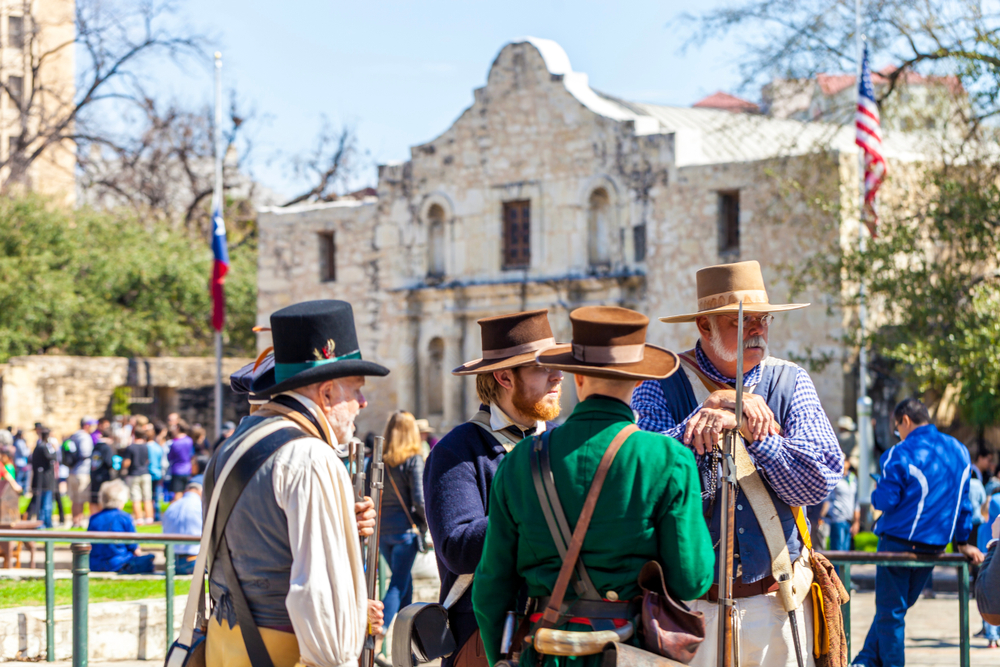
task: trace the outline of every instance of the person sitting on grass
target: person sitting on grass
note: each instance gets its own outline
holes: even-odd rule
[[[94,544],[90,556],[90,570],[97,572],[117,572],[121,574],[152,574],[154,554],[141,554],[138,543],[117,544]],[[103,483],[99,491],[102,510],[98,513],[91,516],[87,531],[96,532],[109,532],[136,533],[135,525],[131,516],[123,511],[123,507],[129,499],[130,491],[127,485],[119,479]]]

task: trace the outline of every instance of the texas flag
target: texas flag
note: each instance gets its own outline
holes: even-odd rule
[[[229,262],[225,226],[221,211],[217,208],[213,213],[212,219],[213,225],[212,245],[213,257],[213,267],[211,285],[211,292],[213,303],[212,323],[215,330],[221,332],[225,321],[225,301],[224,286],[225,278],[229,268]]]

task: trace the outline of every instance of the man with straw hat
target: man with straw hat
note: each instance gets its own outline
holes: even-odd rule
[[[475,375],[480,408],[471,420],[453,429],[434,446],[425,464],[424,481],[426,518],[433,541],[441,580],[441,601],[458,596],[449,609],[449,623],[459,648],[456,653],[442,660],[443,667],[487,664],[472,607],[470,588],[473,573],[480,560],[486,532],[488,499],[495,472],[506,454],[524,437],[545,432],[559,413],[562,372],[537,364],[535,354],[555,344],[545,309],[481,318],[482,358],[470,361],[453,370],[454,375]]]
[[[580,665],[600,665],[604,633],[612,631],[625,643],[638,646],[638,634],[631,624],[637,610],[632,601],[643,593],[637,580],[651,560],[663,568],[666,589],[676,597],[690,600],[706,593],[712,581],[712,546],[702,515],[697,470],[693,454],[674,439],[639,430],[629,403],[634,390],[642,381],[667,378],[677,370],[678,358],[673,352],[645,343],[648,317],[624,308],[599,306],[578,308],[571,313],[573,342],[538,353],[538,364],[573,374],[579,402],[563,425],[519,444],[503,461],[494,480],[490,501],[491,512],[482,560],[476,572],[473,602],[489,663],[494,664],[508,650],[501,640],[507,612],[516,610],[518,590],[525,584],[530,598],[527,619],[531,641],[520,652],[520,665],[555,665],[557,660],[544,635],[578,637],[583,641],[571,655],[587,656]],[[569,540],[557,525],[575,526]]]
[[[669,323],[695,322],[700,336],[694,348],[680,355],[682,371],[665,380],[644,382],[632,396],[632,406],[637,412],[641,429],[672,435],[694,450],[699,465],[705,513],[714,544],[718,544],[721,506],[717,501],[719,460],[717,443],[725,430],[735,429],[735,374],[742,371],[744,387],[742,432],[750,458],[775,508],[791,563],[807,554],[808,530],[799,508],[823,502],[843,475],[843,452],[807,372],[793,363],[768,356],[769,326],[776,313],[803,308],[809,304],[770,304],[758,261],[748,261],[704,268],[697,272],[698,311],[660,319]],[[741,485],[735,511],[734,586],[737,626],[734,633],[741,652],[741,667],[797,665],[797,658],[790,618],[783,611],[765,533]],[[691,602],[693,608],[705,612],[708,638],[691,665],[716,665],[718,581],[704,598]],[[797,627],[805,664],[813,664],[812,603],[807,597]],[[743,341],[737,341],[739,302],[743,302]],[[744,346],[744,368],[736,369],[737,344]]]

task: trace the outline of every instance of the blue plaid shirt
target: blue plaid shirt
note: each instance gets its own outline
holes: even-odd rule
[[[749,444],[747,448],[757,467],[781,499],[791,506],[808,506],[823,502],[843,476],[843,452],[808,373],[799,367],[791,405],[782,426],[783,436],[769,436]],[[634,391],[631,406],[639,415],[638,426],[644,430],[663,433],[680,441],[690,420],[701,408],[679,421],[669,410],[659,381],[645,381]],[[695,346],[696,359],[702,371],[713,380],[733,386],[736,381],[719,372],[704,353],[700,341]],[[744,386],[754,387],[760,380],[761,370],[759,365],[744,374]],[[710,461],[708,456],[695,456],[702,473]],[[703,495],[710,495],[713,490],[703,490]]]

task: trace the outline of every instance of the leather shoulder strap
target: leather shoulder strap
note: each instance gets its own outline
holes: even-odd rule
[[[558,495],[551,469],[549,453],[549,431],[540,436],[535,436],[533,440],[532,454],[530,458],[533,481],[547,526],[561,558],[566,559],[568,546],[572,539],[572,534]],[[574,583],[574,588],[579,596],[588,599],[600,599],[582,560],[578,558],[576,566],[578,576]]]
[[[207,480],[205,498],[209,504],[205,513],[204,526],[194,570],[194,574],[187,599],[180,632],[177,642],[186,648],[191,646],[198,615],[204,612],[204,583],[214,524],[221,492],[231,472],[242,457],[255,443],[283,427],[281,419],[270,419],[258,424],[244,432],[233,436],[238,440],[232,444],[232,452],[219,473],[214,488],[210,487]],[[182,667],[183,652],[171,652],[168,667]],[[218,456],[212,456],[214,461]]]
[[[295,440],[311,436],[296,428],[288,426],[266,436],[253,445],[240,459],[230,473],[229,478],[221,489],[209,550],[211,559],[214,555],[222,541],[225,528],[231,514],[245,487],[264,463],[269,459],[283,446]]]
[[[252,614],[231,560],[231,552],[226,539],[223,535],[221,546],[221,558],[226,581],[231,595],[234,609],[247,653],[252,667],[274,667],[268,651]]]
[[[696,410],[699,403],[695,396],[694,390],[687,373],[682,371],[671,375],[658,381],[669,411],[675,422],[679,423]]]
[[[414,521],[394,479],[390,466],[386,466],[384,470],[387,475],[392,486],[398,501],[403,510],[408,522],[411,524],[412,529],[416,532],[418,529]]]
[[[614,438],[603,455],[592,482],[575,528],[548,605],[543,614],[543,623],[550,627],[558,621],[562,605],[572,572],[579,557],[585,537],[606,477],[616,455],[629,436],[639,430],[636,424],[628,424]]]
[[[796,598],[808,591],[794,591],[795,580],[793,568],[784,532],[773,501],[765,488],[762,478],[751,460],[742,437],[733,438],[739,488],[743,491],[755,515],[763,533],[771,559],[772,574],[779,584],[778,594],[786,611],[796,610],[800,603]]]
[[[502,432],[493,430],[490,420],[489,413],[483,411],[479,411],[468,421],[480,427],[509,452],[516,446],[517,442]]]

